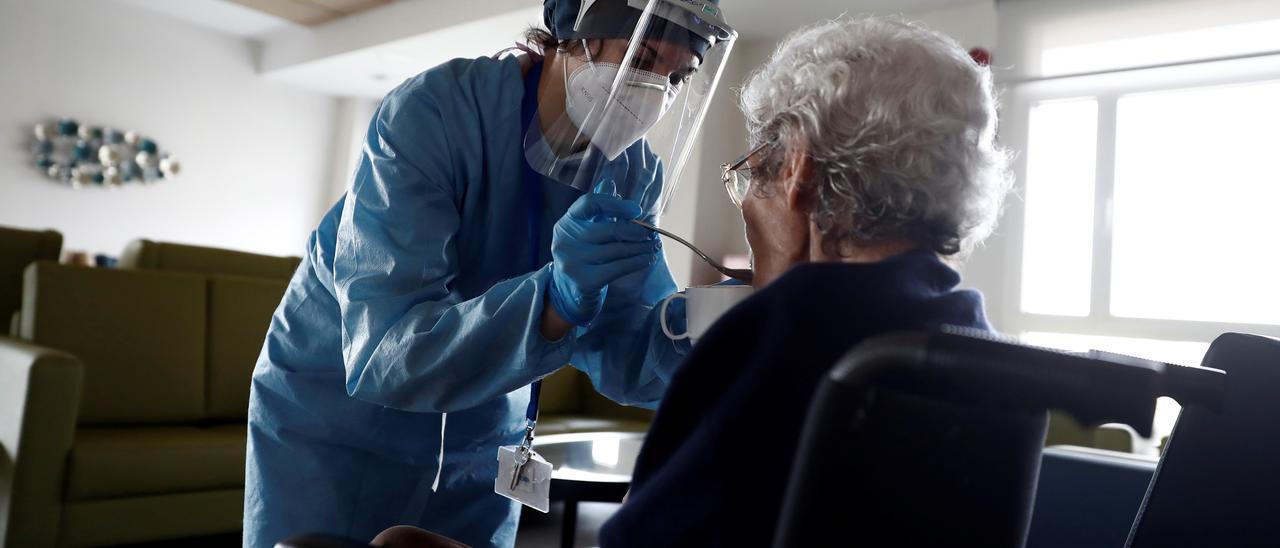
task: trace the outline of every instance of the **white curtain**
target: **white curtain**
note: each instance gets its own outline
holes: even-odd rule
[[[999,35],[993,64],[1004,81],[1020,81],[1230,58],[1280,52],[1280,0],[997,0]]]

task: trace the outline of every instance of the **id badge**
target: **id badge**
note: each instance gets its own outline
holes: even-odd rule
[[[521,464],[519,455],[521,447],[517,445],[499,446],[497,457],[498,463],[498,475],[495,481],[494,491],[498,494],[545,513],[549,512],[549,493],[553,466],[535,451],[529,450],[527,461]]]

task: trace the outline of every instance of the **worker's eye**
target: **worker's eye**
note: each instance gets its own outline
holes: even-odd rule
[[[644,71],[653,72],[656,65],[656,60],[650,54],[642,53],[635,57],[632,63],[633,68]]]
[[[669,78],[671,86],[678,88],[691,79],[694,74],[696,74],[696,69],[688,69],[680,71],[671,74]]]

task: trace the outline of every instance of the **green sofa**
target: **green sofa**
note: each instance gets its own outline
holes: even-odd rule
[[[184,250],[211,257],[204,248],[141,241],[130,245],[138,251],[121,269],[99,269],[37,262],[26,269],[18,339],[0,337],[0,539],[3,546],[93,546],[172,539],[240,530],[242,518],[246,412],[250,378],[271,317],[297,261],[291,258],[274,268],[244,263],[279,259],[234,252],[219,255],[232,263],[163,257]],[[653,412],[620,406],[596,393],[585,375],[569,366],[546,378],[538,434],[592,431],[645,431]],[[158,256],[145,248],[164,245]],[[226,275],[227,271],[262,276]]]
[[[23,274],[28,265],[38,260],[59,261],[63,239],[61,234],[53,230],[35,231],[0,227],[0,333],[12,333],[17,323],[11,325],[11,320],[21,306]]]
[[[0,432],[19,431],[17,444],[5,437],[5,458],[14,472],[8,493],[0,491],[5,546],[93,546],[164,539],[239,530],[242,519],[246,415],[250,376],[272,313],[285,289],[285,281],[249,277],[75,267],[40,261],[27,268],[19,333],[24,340],[0,339],[0,376],[27,376],[25,389],[7,384],[4,389],[24,393],[5,398]],[[20,439],[30,427],[41,431],[35,443]]]

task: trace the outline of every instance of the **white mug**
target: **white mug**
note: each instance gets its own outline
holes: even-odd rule
[[[693,342],[700,338],[721,315],[753,293],[753,287],[748,285],[707,285],[705,286],[692,286],[686,289],[685,293],[674,293],[662,301],[660,313],[660,323],[664,334],[673,340],[689,339]],[[674,334],[667,324],[667,309],[670,302],[677,298],[686,299],[687,330],[680,334]]]

